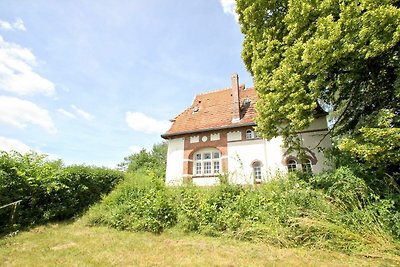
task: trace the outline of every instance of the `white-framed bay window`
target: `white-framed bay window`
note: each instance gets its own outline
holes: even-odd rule
[[[197,150],[193,155],[193,175],[196,176],[208,176],[217,175],[220,173],[221,169],[221,154],[219,150],[215,148],[202,148],[204,149]]]

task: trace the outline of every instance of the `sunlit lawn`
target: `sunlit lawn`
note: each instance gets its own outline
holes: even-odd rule
[[[136,233],[119,231],[102,227],[88,227],[79,221],[74,223],[52,224],[38,227],[26,232],[22,232],[13,237],[1,238],[0,243],[0,266],[7,266],[395,266],[400,265],[400,257],[393,255],[347,255],[335,252],[301,249],[297,248],[288,249],[272,247],[264,244],[246,242],[223,238],[214,238],[191,234],[185,234],[176,230],[171,230],[159,235],[147,233]]]

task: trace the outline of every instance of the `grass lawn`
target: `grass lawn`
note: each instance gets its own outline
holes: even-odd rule
[[[26,232],[22,232],[15,236],[0,239],[0,266],[396,266],[400,265],[400,256],[390,255],[347,255],[336,252],[304,249],[300,248],[283,249],[261,244],[252,243],[223,238],[215,238],[192,234],[185,234],[176,230],[170,230],[159,235],[147,233],[136,233],[120,231],[103,227],[87,227],[80,221],[68,223],[51,224],[34,228]]]

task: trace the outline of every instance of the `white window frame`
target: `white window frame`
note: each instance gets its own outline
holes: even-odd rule
[[[204,149],[201,149],[197,151],[193,154],[193,175],[196,176],[208,176],[219,175],[221,172],[221,153],[218,149],[214,148],[208,148]]]
[[[260,161],[256,161],[252,163],[253,172],[254,178],[256,182],[256,183],[260,183],[262,180],[262,163]]]
[[[245,135],[247,140],[256,139],[257,139],[261,138],[260,134],[256,131],[249,129],[245,131],[247,132],[246,133]]]
[[[312,173],[313,171],[312,167],[312,163],[310,159],[308,158],[307,158],[303,160],[302,163],[302,171],[306,173]]]
[[[292,172],[298,171],[297,170],[297,161],[293,159],[289,159],[287,162],[287,168],[289,173]]]
[[[246,129],[246,138],[247,140],[252,139],[254,139],[254,132],[252,130],[248,129],[247,131]]]

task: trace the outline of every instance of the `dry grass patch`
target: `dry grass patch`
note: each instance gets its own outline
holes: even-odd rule
[[[27,232],[23,232],[13,237],[0,239],[0,266],[7,266],[289,266],[393,266],[400,265],[400,257],[392,255],[377,255],[373,257],[351,256],[340,253],[316,250],[275,248],[264,244],[258,244],[222,238],[214,238],[193,234],[185,234],[177,230],[170,230],[160,235],[156,235],[148,233],[135,233],[115,230],[103,227],[88,227],[79,221],[72,223],[50,224],[51,225],[37,227]]]

